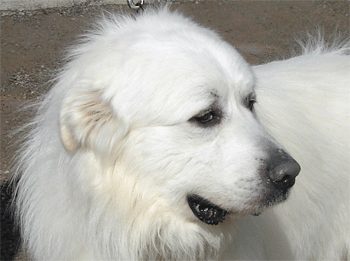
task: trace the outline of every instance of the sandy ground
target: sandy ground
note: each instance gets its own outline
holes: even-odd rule
[[[76,41],[78,35],[90,28],[89,24],[105,10],[112,12],[117,11],[134,12],[126,6],[110,5],[83,4],[68,8],[58,8],[30,11],[7,11],[2,13],[1,24],[1,146],[0,184],[2,184],[1,199],[1,260],[27,260],[23,253],[16,256],[18,248],[18,233],[13,231],[13,222],[8,212],[8,202],[11,196],[11,191],[7,188],[9,179],[12,173],[11,163],[20,135],[12,134],[14,130],[26,122],[34,113],[30,110],[18,110],[24,105],[41,99],[41,95],[46,93],[51,88],[48,82],[64,62],[62,58],[67,47]],[[336,29],[344,36],[349,36],[349,1],[343,1],[198,1],[196,2],[174,2],[172,7],[179,10],[192,17],[197,21],[221,33],[226,40],[234,45],[251,64],[259,64],[289,56],[292,49],[298,48],[293,37],[301,36],[304,31],[314,32],[317,27],[323,28],[326,36],[330,36]]]

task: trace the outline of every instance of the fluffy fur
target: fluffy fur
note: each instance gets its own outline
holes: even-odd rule
[[[349,260],[350,238],[350,176],[350,106],[350,41],[340,42],[335,41],[329,45],[319,36],[310,38],[305,44],[301,43],[303,55],[291,59],[254,67],[254,72],[258,80],[256,90],[259,101],[256,107],[257,114],[262,124],[276,139],[282,143],[299,163],[302,170],[293,189],[292,194],[285,204],[277,206],[272,211],[282,228],[294,257],[298,259],[331,260]]]
[[[16,204],[25,248],[34,260],[131,260],[258,259],[333,259],[349,258],[349,81],[349,45],[329,50],[310,48],[300,57],[251,68],[236,50],[211,31],[199,26],[187,18],[163,8],[156,11],[148,10],[137,17],[123,16],[112,16],[101,21],[95,30],[84,37],[81,43],[71,50],[68,62],[45,99],[31,125],[31,130],[20,153]],[[187,198],[191,194],[199,195],[229,213],[223,223],[213,226],[199,220],[189,206]],[[272,184],[271,166],[280,166],[282,159],[288,159],[288,169],[297,167],[286,150],[300,163],[302,170],[291,193],[285,189],[276,189]],[[287,201],[272,208],[264,209],[286,199],[290,195]],[[250,216],[262,212],[259,217]]]

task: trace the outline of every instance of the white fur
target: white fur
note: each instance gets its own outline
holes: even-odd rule
[[[67,64],[41,106],[20,155],[17,194],[17,208],[22,230],[23,242],[30,256],[37,260],[140,260],[169,259],[180,260],[234,258],[262,259],[275,258],[339,258],[347,253],[349,246],[349,73],[349,57],[342,52],[311,53],[289,60],[251,68],[235,50],[214,33],[197,25],[187,18],[163,8],[157,11],[146,11],[137,18],[126,16],[113,16],[102,21],[96,30],[85,37],[82,43],[72,50]],[[258,217],[244,216],[264,210],[259,202],[266,191],[261,178],[261,161],[268,157],[270,148],[284,148],[261,127],[255,115],[242,105],[242,101],[255,88],[258,95],[256,113],[265,127],[301,164],[303,170],[289,200]],[[190,210],[185,197],[190,193],[198,193],[233,213],[222,224],[211,226],[199,221]],[[188,120],[211,107],[215,104],[224,112],[220,126],[202,128]]]
[[[350,73],[350,41],[339,45],[328,46],[319,36],[309,40],[303,47],[303,55],[287,60],[254,67],[254,71],[258,79],[256,90],[259,101],[256,107],[258,116],[266,129],[279,141],[283,144],[299,163],[302,169],[290,197],[285,203],[275,207],[272,211],[283,230],[292,251],[296,259],[330,260],[350,259],[350,186],[349,182],[350,172]]]

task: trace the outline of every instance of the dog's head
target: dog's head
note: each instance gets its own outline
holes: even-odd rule
[[[200,220],[208,224],[217,224],[223,221],[227,213],[236,214],[258,214],[266,207],[285,200],[301,168],[270,135],[260,125],[254,111],[254,103],[260,101],[254,91],[255,78],[249,66],[236,50],[211,31],[201,27],[179,15],[170,13],[166,9],[156,12],[147,12],[136,19],[128,18],[104,21],[96,33],[89,35],[86,42],[73,51],[74,55],[61,79],[70,83],[62,106],[60,124],[63,144],[69,153],[91,153],[109,178],[92,179],[95,187],[109,186],[115,179],[117,184],[121,184],[121,176],[134,184],[128,186],[128,190],[146,191],[138,200],[150,197],[154,200],[161,198],[171,211],[190,220]]]

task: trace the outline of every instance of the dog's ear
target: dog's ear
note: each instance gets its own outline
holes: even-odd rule
[[[101,99],[101,93],[90,89],[90,90],[74,90],[69,91],[64,100],[61,108],[60,117],[60,131],[63,144],[67,151],[72,152],[87,148],[96,150],[97,149],[106,152],[112,148],[115,142],[127,133],[127,126],[119,120],[111,108],[110,103]]]

